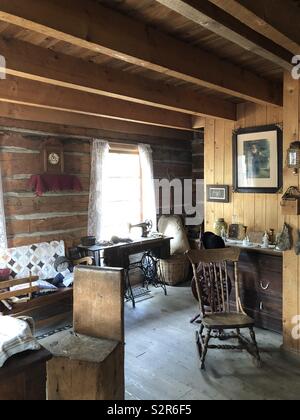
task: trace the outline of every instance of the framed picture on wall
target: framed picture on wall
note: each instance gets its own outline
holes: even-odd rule
[[[234,192],[245,193],[276,193],[282,188],[283,182],[283,170],[282,166],[283,162],[283,138],[282,129],[276,125],[237,130],[233,136],[233,168]]]
[[[207,202],[228,203],[229,203],[229,186],[227,185],[207,185]]]

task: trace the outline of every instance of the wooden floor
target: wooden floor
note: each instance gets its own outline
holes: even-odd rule
[[[262,351],[263,365],[261,369],[255,368],[252,359],[246,353],[226,351],[210,351],[207,361],[207,367],[204,373],[199,370],[198,361],[194,339],[196,327],[188,322],[197,312],[197,306],[188,287],[168,288],[169,296],[165,297],[161,290],[154,290],[153,298],[138,303],[135,310],[131,308],[130,304],[126,304],[126,399],[131,400],[163,400],[167,399],[180,400],[275,400],[279,399],[288,400],[300,400],[300,364],[293,363],[285,359],[280,351],[281,341],[281,336],[257,329],[257,338]]]

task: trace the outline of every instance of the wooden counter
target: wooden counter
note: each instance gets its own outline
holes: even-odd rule
[[[276,332],[281,333],[283,328],[283,256],[281,252],[269,249],[241,247],[241,256],[239,264],[239,280],[242,303],[247,314],[254,318],[256,322],[256,326]],[[235,290],[231,295],[232,305],[235,305]],[[233,279],[233,272],[231,267],[230,272],[231,279]]]

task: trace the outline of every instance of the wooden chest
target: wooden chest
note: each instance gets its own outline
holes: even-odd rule
[[[282,281],[283,275],[283,258],[281,254],[272,253],[267,251],[242,250],[239,266],[239,276],[240,292],[243,306],[248,315],[254,318],[257,327],[267,329],[278,333],[282,333],[283,325],[283,285]],[[235,305],[235,290],[231,296],[232,305]],[[233,272],[231,267],[230,272],[230,276],[233,280]]]

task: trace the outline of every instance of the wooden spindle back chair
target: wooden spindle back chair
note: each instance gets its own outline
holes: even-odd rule
[[[239,290],[238,267],[238,263],[240,256],[240,249],[236,248],[224,248],[226,249],[206,250],[193,250],[186,253],[192,265],[196,286],[201,316],[200,330],[196,335],[197,344],[201,362],[201,369],[205,369],[205,361],[208,349],[241,349],[246,350],[260,363],[260,357],[254,330],[254,321],[244,311],[241,302]],[[211,338],[224,338],[223,332],[227,330],[235,330],[236,334],[231,334],[230,338],[236,338],[239,342],[239,346],[225,345],[209,345]],[[234,265],[234,280],[236,296],[235,308],[233,310],[230,304],[230,297],[228,267],[228,262]],[[241,329],[249,329],[252,342],[241,334]],[[207,330],[207,334],[203,336],[204,330]],[[206,310],[209,305],[209,312]]]

